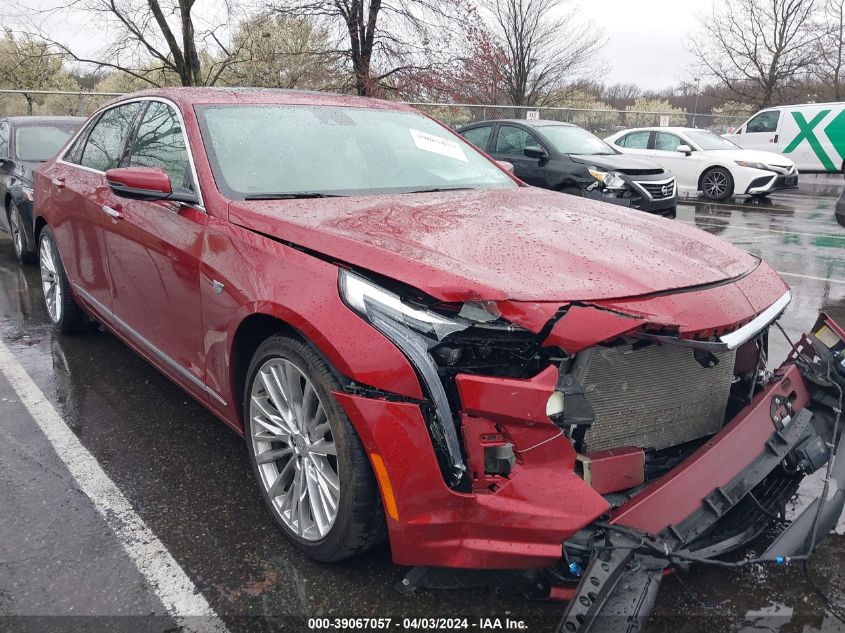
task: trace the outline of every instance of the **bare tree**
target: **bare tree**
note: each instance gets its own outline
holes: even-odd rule
[[[696,56],[701,72],[713,77],[724,86],[740,101],[754,104],[759,107],[768,107],[776,102],[783,91],[808,74],[816,60],[817,48],[822,33],[815,21],[815,0],[715,0],[710,12],[699,17],[700,31],[692,40],[688,50]]]
[[[825,0],[823,7],[823,13],[825,32],[818,48],[818,57],[819,61],[817,74],[820,81],[830,88],[833,98],[837,101],[842,100],[845,95],[845,87],[843,83],[845,79],[845,44],[843,40],[845,36],[845,0]]]
[[[446,24],[459,20],[464,1],[442,0],[273,0],[272,9],[280,15],[318,18],[323,20],[336,29],[342,41],[336,52],[346,57],[351,67],[355,92],[362,96],[369,96],[383,88],[391,89],[389,82],[396,74],[418,71],[431,66],[431,56],[442,50],[450,34]],[[433,42],[433,32],[437,32],[437,41]]]
[[[26,17],[29,32],[40,37],[75,61],[124,72],[152,86],[160,85],[156,77],[175,75],[182,86],[210,85],[215,83],[224,69],[234,62],[237,55],[223,35],[232,17],[228,4],[207,21],[199,20],[194,12],[196,0],[48,0],[48,6],[33,0],[16,0],[20,13]],[[95,54],[81,52],[52,34],[56,23],[71,15],[82,15],[87,19],[92,30],[107,36],[102,48]]]
[[[521,106],[541,106],[552,95],[561,96],[561,90],[568,85],[574,85],[591,66],[604,43],[602,31],[596,25],[579,23],[577,17],[578,7],[569,0],[483,0],[484,5],[491,12],[497,32],[507,56],[505,71],[508,95],[511,104]]]

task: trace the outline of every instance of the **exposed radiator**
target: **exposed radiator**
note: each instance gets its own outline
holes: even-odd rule
[[[630,345],[592,348],[581,366],[574,371],[582,376],[580,381],[596,415],[594,423],[586,430],[582,451],[592,451],[621,446],[660,449],[697,439],[716,432],[722,426],[733,374],[735,351],[716,353],[719,362],[715,367],[705,368],[696,361],[690,348],[655,344],[633,350]]]

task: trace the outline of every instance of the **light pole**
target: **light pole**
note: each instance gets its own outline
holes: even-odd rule
[[[701,78],[697,77],[695,80],[695,94],[694,109],[692,123],[692,127],[695,128],[696,126],[696,120],[699,100],[700,88],[700,84]]]

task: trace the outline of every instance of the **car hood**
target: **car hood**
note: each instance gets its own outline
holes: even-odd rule
[[[503,190],[487,190],[347,198],[232,202],[229,208],[229,221],[331,260],[335,260],[403,282],[443,301],[490,300],[555,301],[592,300],[626,297],[726,281],[754,270],[760,260],[714,236],[684,224],[592,200],[529,187]]]
[[[577,163],[600,168],[624,172],[631,171],[641,172],[643,170],[654,170],[657,172],[663,172],[663,168],[654,162],[649,160],[622,154],[614,155],[570,155],[571,160]]]
[[[736,150],[712,151],[707,153],[716,157],[726,157],[734,161],[738,160],[752,162],[760,162],[766,164],[784,167],[789,167],[794,165],[793,161],[785,156],[772,152],[756,150],[738,149]]]

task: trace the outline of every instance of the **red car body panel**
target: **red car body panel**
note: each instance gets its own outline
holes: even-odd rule
[[[809,394],[798,369],[793,365],[781,369],[780,378],[756,395],[752,403],[680,465],[641,491],[627,503],[613,512],[612,522],[657,534],[668,526],[676,524],[702,506],[702,500],[716,488],[723,486],[744,470],[761,451],[772,434],[774,428],[770,412],[772,397],[777,394],[788,398],[795,410],[802,410],[809,403]]]
[[[399,564],[460,567],[515,568],[549,565],[561,557],[562,541],[610,509],[607,501],[575,474],[574,445],[544,412],[558,376],[553,366],[526,380],[461,374],[456,379],[462,406],[459,412],[470,472],[476,471],[472,492],[458,492],[444,483],[419,402],[425,395],[415,368],[392,342],[344,304],[337,291],[339,267],[373,272],[410,286],[443,302],[496,301],[504,318],[536,334],[549,327],[545,344],[572,353],[629,332],[660,329],[688,338],[712,336],[748,322],[783,295],[787,286],[767,264],[713,236],[685,225],[595,202],[525,187],[511,190],[262,202],[232,202],[218,192],[192,106],[203,103],[306,104],[411,110],[396,104],[311,93],[179,89],[140,93],[145,98],[164,98],[180,107],[205,208],[115,198],[102,175],[59,161],[48,162],[36,174],[38,221],[52,226],[77,299],[113,331],[240,433],[244,431],[234,361],[238,337],[261,318],[274,318],[306,337],[342,377],[382,394],[335,393],[368,452],[383,458],[398,507],[398,519],[387,518],[393,557]],[[616,520],[631,525],[663,525],[675,515],[656,508],[654,499],[670,498],[689,509],[715,457],[704,448],[693,464],[646,493]],[[518,460],[509,478],[490,479],[478,472],[484,442],[512,442]],[[762,432],[758,418],[751,414],[722,430],[728,437],[746,437],[730,453],[739,468],[760,445],[752,446]],[[101,206],[109,205],[123,217],[109,220]],[[551,321],[566,307],[570,310],[554,326]]]
[[[705,284],[722,282],[750,272],[759,260],[720,239],[686,225],[651,216],[639,217],[623,209],[612,209],[588,199],[574,198],[562,206],[559,193],[523,186],[516,189],[328,199],[317,205],[308,200],[235,202],[229,206],[229,221],[366,269],[376,260],[396,279],[444,301],[489,300],[556,301],[588,301],[640,295]],[[598,244],[619,244],[614,249],[599,249]],[[489,231],[479,232],[478,227],[490,227]]]

